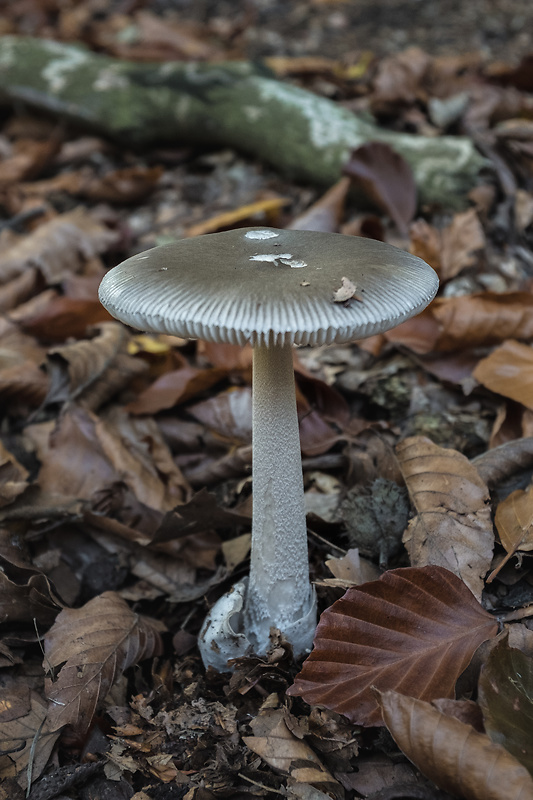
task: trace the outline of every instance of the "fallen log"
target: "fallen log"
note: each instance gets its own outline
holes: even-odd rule
[[[211,148],[230,147],[264,162],[294,180],[326,187],[337,181],[351,150],[371,140],[386,142],[405,158],[413,169],[421,201],[454,208],[464,204],[465,193],[473,186],[484,161],[469,138],[444,136],[434,138],[387,131],[330,100],[276,79],[260,66],[246,62],[196,63],[168,62],[152,64],[123,61],[95,53],[81,46],[28,37],[0,36],[0,99],[5,103],[24,103],[136,147],[143,147],[163,142],[179,145],[192,144]]]

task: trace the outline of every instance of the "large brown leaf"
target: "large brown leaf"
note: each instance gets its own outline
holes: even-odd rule
[[[473,377],[484,386],[494,392],[519,402],[528,408],[533,410],[533,348],[514,340],[508,340],[479,362],[473,373]]]
[[[444,352],[499,344],[509,338],[526,339],[533,339],[533,295],[525,292],[511,292],[498,294],[493,292],[484,292],[474,295],[437,298],[423,313],[384,334],[389,341],[404,345],[419,353],[427,353],[434,350]]]
[[[387,691],[381,695],[380,702],[384,721],[399,747],[421,772],[443,789],[466,800],[533,800],[533,780],[526,769],[506,750],[499,744],[495,744],[484,734],[476,732],[471,726],[441,712],[428,703],[393,691]]]
[[[104,699],[117,677],[130,666],[161,651],[160,637],[153,621],[133,612],[122,598],[112,592],[107,592],[90,601],[79,609],[68,609],[61,612],[45,638],[45,656],[43,665],[48,674],[46,681],[46,691],[49,702],[48,721],[51,730],[55,730],[69,723],[79,731],[87,730],[98,707]]]
[[[349,176],[357,187],[361,188],[372,203],[389,215],[402,233],[406,234],[417,207],[417,189],[411,168],[405,159],[401,156],[388,144],[381,142],[368,142],[353,151],[348,162],[343,169],[344,174]]]
[[[112,406],[104,419],[73,405],[61,415],[49,436],[37,426],[30,427],[27,433],[35,442],[42,465],[37,481],[43,491],[92,501],[102,492],[108,492],[118,484],[125,484],[141,504],[161,512],[169,511],[185,499],[188,487],[173,459],[153,419],[131,419],[119,408]]]
[[[302,696],[308,703],[322,705],[343,714],[356,724],[381,725],[380,713],[372,690],[373,685],[382,690],[393,689],[428,700],[440,697],[453,697],[455,682],[467,665],[477,647],[497,632],[497,623],[479,604],[461,580],[445,569],[432,566],[423,568],[407,568],[388,571],[378,580],[348,590],[345,595],[322,614],[317,630],[313,649],[288,694]]]
[[[480,599],[483,586],[483,579],[491,564],[494,539],[488,490],[475,468],[466,457],[454,450],[437,446],[425,437],[411,437],[398,445],[396,451],[402,473],[417,513],[404,534],[404,540],[413,566],[438,565],[450,570],[460,577],[475,595]]]

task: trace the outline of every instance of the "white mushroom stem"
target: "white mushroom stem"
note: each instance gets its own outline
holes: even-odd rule
[[[268,649],[270,628],[275,627],[284,632],[299,656],[311,648],[316,622],[315,597],[310,585],[303,483],[293,364],[292,345],[258,346],[254,348],[253,372],[253,509],[251,565],[244,611],[244,632],[260,654]]]

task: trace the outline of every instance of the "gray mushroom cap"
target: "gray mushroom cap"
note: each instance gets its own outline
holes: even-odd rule
[[[388,330],[421,311],[436,294],[438,283],[437,275],[424,261],[402,250],[374,240],[336,234],[258,227],[240,229],[177,241],[131,257],[113,269],[103,278],[99,293],[101,302],[114,317],[137,329],[211,341],[241,344],[300,344],[317,345],[356,340]],[[343,303],[334,300],[343,284],[355,289],[355,296]]]

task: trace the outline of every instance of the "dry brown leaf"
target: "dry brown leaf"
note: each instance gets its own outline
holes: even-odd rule
[[[130,666],[161,651],[159,634],[152,620],[134,613],[125,602],[114,592],[106,592],[77,609],[67,609],[61,612],[45,637],[45,656],[43,667],[47,672],[54,670],[46,679],[46,691],[49,702],[48,721],[51,730],[57,730],[68,723],[80,732],[87,730],[98,707],[103,701],[117,677]]]
[[[427,353],[433,350],[444,352],[499,344],[507,339],[514,338],[527,340],[533,338],[533,295],[525,292],[512,292],[504,293],[485,292],[474,295],[438,298],[418,316],[402,324],[385,334],[388,341],[404,345],[418,353]]]
[[[520,490],[515,491],[497,505],[495,516],[495,523],[501,543],[507,552],[507,555],[492,574],[491,579],[517,551],[533,551],[533,486],[526,491]]]
[[[222,213],[192,226],[185,231],[186,236],[193,237],[240,225],[247,220],[256,220],[258,215],[266,218],[266,224],[274,226],[279,225],[279,216],[282,208],[291,202],[288,198],[272,197],[242,206],[234,210]]]
[[[291,223],[288,227],[293,230],[309,230],[327,232],[338,232],[344,216],[346,198],[351,184],[350,177],[343,177],[333,186],[317,201]]]
[[[147,167],[140,165],[136,165],[111,171],[102,176],[96,176],[84,182],[80,188],[80,193],[94,201],[125,204],[132,204],[139,203],[155,190],[164,170],[161,166]]]
[[[489,492],[476,470],[466,457],[454,450],[437,446],[425,437],[411,437],[398,445],[396,451],[400,466],[417,515],[410,523],[403,540],[407,548],[413,566],[438,565],[450,570],[460,577],[479,600],[484,586],[484,578],[491,564],[494,541]]]
[[[39,283],[37,270],[34,268],[27,268],[18,276],[4,285],[0,287],[0,313],[4,313],[13,309],[21,303],[29,299],[37,289]]]
[[[288,728],[285,721],[287,712],[283,709],[266,709],[250,722],[254,735],[242,738],[248,748],[258,755],[274,769],[290,776],[298,783],[309,784],[323,788],[337,797],[343,797],[342,788],[323,765],[318,757],[305,741],[296,737]]]
[[[30,302],[19,307],[9,315],[10,319],[19,323],[24,330],[45,342],[54,342],[63,341],[71,337],[79,339],[85,336],[89,327],[100,323],[114,321],[111,316],[98,301],[77,299],[65,296],[59,296],[54,292],[44,292],[36,298],[32,298],[37,302]]]
[[[4,188],[8,185],[36,177],[50,162],[59,150],[61,143],[58,137],[52,137],[46,141],[24,138],[17,139],[13,146],[14,153],[0,162],[0,185]]]
[[[163,440],[154,419],[131,419],[119,408],[111,407],[105,420],[90,412],[72,405],[60,416],[55,427],[49,435],[47,429],[41,436],[39,426],[29,426],[25,431],[35,444],[42,465],[37,481],[43,491],[95,502],[98,495],[117,488],[117,484],[125,484],[140,503],[161,513],[172,509],[186,498],[188,487]]]
[[[366,582],[376,580],[380,577],[380,572],[379,568],[369,560],[359,555],[359,548],[351,548],[342,558],[329,558],[325,563],[335,577],[334,579],[326,579],[325,583],[346,588],[352,585],[359,585]]]
[[[47,705],[41,697],[27,686],[19,685],[9,689],[3,689],[0,701],[0,750],[6,755],[0,755],[0,782],[15,775],[19,785],[25,790],[28,785],[28,766],[30,769],[31,781],[35,780],[42,774],[60,732],[51,732],[47,719]]]
[[[389,570],[378,580],[351,589],[322,614],[315,634],[314,647],[288,694],[302,696],[307,703],[322,705],[346,716],[355,724],[380,725],[381,719],[373,691],[375,685],[381,690],[394,689],[429,700],[440,697],[453,697],[456,680],[469,663],[479,644],[496,634],[499,625],[479,604],[461,580],[446,569],[431,567]]]
[[[37,267],[44,276],[48,285],[57,284],[71,273],[80,271],[85,260],[93,257],[99,253],[105,252],[116,239],[116,234],[107,229],[85,209],[81,207],[56,217],[40,226],[32,233],[23,238],[0,256],[0,281],[4,283],[16,277],[29,267]]]
[[[24,491],[28,485],[27,479],[30,474],[5,447],[0,440],[0,508],[10,503]]]
[[[59,601],[55,595],[49,580],[43,573],[28,564],[13,563],[4,553],[0,558],[0,616],[3,621],[11,625],[19,624],[33,626],[36,622],[40,625],[48,625],[52,623],[61,607]]]
[[[153,414],[171,408],[178,403],[183,403],[211,387],[227,376],[227,370],[218,368],[202,369],[186,366],[181,369],[166,373],[159,378],[147,389],[141,393],[137,399],[128,405],[128,411],[134,414]]]
[[[449,226],[439,231],[422,219],[418,220],[410,228],[411,252],[428,262],[437,272],[442,281],[447,281],[459,274],[462,270],[475,264],[476,260],[475,253],[485,247],[485,239],[482,227],[474,209],[454,215],[452,222]]]
[[[372,98],[374,111],[389,111],[400,105],[414,103],[422,92],[421,85],[431,63],[431,57],[417,47],[410,47],[400,53],[381,59],[379,63],[374,81],[374,90]]]
[[[507,340],[478,363],[473,372],[473,377],[484,386],[494,392],[514,400],[533,410],[533,348],[514,340]]]
[[[51,383],[46,400],[46,403],[63,402],[75,400],[79,406],[94,411],[129,383],[135,377],[146,371],[147,367],[146,363],[129,355],[127,351],[130,335],[125,327],[115,322],[100,324],[97,335],[93,339],[77,341],[48,351],[48,371],[51,377]]]
[[[251,442],[252,434],[252,402],[251,389],[247,387],[235,387],[231,389],[188,407],[187,411],[211,430],[231,440],[241,443]]]
[[[453,717],[449,717],[426,702],[391,691],[380,694],[380,702],[384,721],[399,747],[421,772],[442,789],[467,800],[533,800],[533,779],[526,769],[500,745],[494,743],[484,734],[478,733],[470,726]]]
[[[353,151],[343,169],[343,173],[351,178],[356,188],[361,189],[371,202],[390,216],[402,234],[407,234],[408,226],[415,214],[417,205],[417,189],[411,168],[405,159],[401,156],[388,144],[381,142],[368,142]]]

